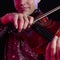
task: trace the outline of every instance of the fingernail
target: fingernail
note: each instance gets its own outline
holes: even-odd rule
[[[60,36],[60,28],[59,28],[55,35],[58,36]]]

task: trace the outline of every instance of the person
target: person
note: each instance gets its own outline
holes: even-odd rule
[[[15,29],[17,29],[18,32],[14,32],[12,31],[7,38],[7,42],[5,43],[4,50],[4,60],[53,60],[57,59],[55,60],[60,60],[60,54],[59,56],[60,52],[60,40],[59,42],[60,38],[60,35],[57,34],[60,33],[56,31],[60,31],[60,28],[59,30],[60,26],[60,22],[56,21],[51,20],[53,19],[49,20],[48,18],[44,18],[40,21],[39,22],[40,25],[44,27],[53,35],[54,35],[54,37],[51,42],[50,42],[41,35],[40,35],[36,32],[34,30],[33,31],[31,27],[34,21],[35,15],[36,17],[38,16],[34,14],[34,16],[31,14],[35,12],[33,11],[37,12],[34,10],[38,9],[38,2],[39,4],[40,0],[29,0],[31,1],[27,0],[14,0],[14,5],[17,11],[18,12],[8,13],[0,18],[0,23],[2,23],[1,28],[0,26],[0,31],[4,30],[2,28],[6,25],[11,23],[13,24]],[[40,14],[42,14],[40,10],[36,10],[40,12]]]

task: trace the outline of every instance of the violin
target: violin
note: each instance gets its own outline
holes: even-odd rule
[[[47,31],[48,30],[36,22],[40,21],[38,22],[40,22],[42,19],[45,23],[47,19],[45,17],[56,11],[60,9],[60,6],[57,7],[51,10],[46,13],[39,16],[40,17],[35,20],[34,21],[32,27],[33,30],[36,31],[36,32],[44,37],[49,41],[51,41],[54,36],[54,35],[51,34],[51,33]],[[55,34],[58,35],[60,34]]]
[[[49,32],[42,26],[37,23],[37,22],[43,20],[41,19],[45,20],[43,18],[58,10],[60,9],[60,6],[57,7],[49,11],[48,12],[38,16],[34,21],[31,27],[31,28],[39,34],[46,38],[48,41],[51,41],[54,36]],[[5,26],[4,28],[0,33],[0,38],[6,34],[6,33],[16,32],[17,30],[13,28],[14,27],[10,24],[9,26]],[[8,31],[9,32],[7,32],[7,31]]]

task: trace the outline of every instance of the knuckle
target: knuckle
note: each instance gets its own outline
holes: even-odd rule
[[[22,16],[24,15],[21,13],[18,14],[20,18]]]
[[[17,13],[13,13],[13,17],[15,17],[19,15]]]
[[[29,23],[29,20],[27,16],[24,16],[24,21],[28,23]]]
[[[32,17],[30,18],[34,20],[34,18]]]

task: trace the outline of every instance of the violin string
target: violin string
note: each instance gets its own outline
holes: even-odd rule
[[[38,19],[34,20],[33,24],[38,21],[47,16],[56,11],[60,9],[60,6],[57,7],[51,10],[46,13],[41,15]]]

